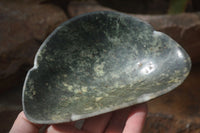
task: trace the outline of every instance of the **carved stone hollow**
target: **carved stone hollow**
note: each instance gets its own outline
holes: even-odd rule
[[[172,90],[182,83],[189,73],[191,66],[190,58],[183,48],[167,35],[163,33],[154,30],[149,24],[134,17],[121,13],[109,11],[100,11],[82,15],[65,22],[56,29],[43,43],[37,53],[35,58],[34,67],[30,69],[26,77],[23,90],[23,107],[25,114],[30,121],[35,123],[44,124],[60,123],[79,120],[133,105],[139,103],[145,102],[168,92]]]

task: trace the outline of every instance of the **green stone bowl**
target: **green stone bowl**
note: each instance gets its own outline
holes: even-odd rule
[[[33,123],[48,124],[59,123],[73,121],[94,116],[147,101],[166,93],[172,90],[181,84],[185,79],[189,73],[191,66],[190,58],[183,48],[176,42],[168,36],[160,32],[154,30],[149,24],[134,17],[122,13],[106,11],[97,12],[81,15],[61,24],[42,44],[36,55],[34,63],[34,67],[30,69],[26,77],[23,89],[23,109],[27,118]]]

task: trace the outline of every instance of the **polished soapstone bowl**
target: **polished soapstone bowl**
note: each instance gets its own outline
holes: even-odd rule
[[[168,92],[172,90],[182,83],[189,73],[191,66],[190,58],[183,48],[168,36],[160,32],[154,30],[149,24],[131,16],[116,12],[103,11],[80,15],[68,21],[59,26],[42,44],[36,55],[33,68],[29,70],[24,84],[23,93],[23,109],[27,117],[31,122],[43,124],[59,123],[79,120],[133,105],[139,103],[145,102]]]

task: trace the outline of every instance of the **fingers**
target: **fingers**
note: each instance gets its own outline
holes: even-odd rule
[[[61,124],[58,124],[52,125],[48,127],[46,133],[84,133],[84,132],[79,130],[74,127],[74,123],[65,123]]]
[[[10,133],[37,133],[39,130],[39,125],[34,124],[28,121],[23,112],[23,110],[18,116],[14,123],[12,129],[11,127]]]
[[[70,123],[58,124],[52,125],[48,127],[47,132],[48,133],[63,133],[61,132],[68,133],[73,133],[71,132],[76,133],[100,133],[104,132],[104,130],[108,122],[109,121],[112,114],[113,113],[108,113],[94,117],[86,119],[82,128],[82,131],[74,127],[74,123]]]
[[[112,117],[106,129],[105,133],[122,133],[124,127],[127,119],[130,113],[131,109],[132,108],[124,108],[126,109],[121,109],[114,112],[113,113]]]
[[[50,126],[47,128],[47,132],[45,133],[63,133],[61,132],[68,133],[102,133],[104,130],[108,122],[109,121],[112,114],[110,113],[106,113],[108,114],[105,114],[94,117],[86,119],[82,128],[82,130],[77,129],[74,125],[75,125],[75,122],[59,124],[55,124]]]
[[[123,133],[141,133],[142,131],[145,120],[147,113],[147,105],[145,104],[142,104],[134,106],[134,108],[133,108],[129,117],[126,122],[125,129],[124,127]]]
[[[83,130],[87,132],[88,133],[103,133],[112,115],[112,113],[108,113],[101,115],[87,119],[86,119],[84,124],[83,126]]]
[[[142,131],[142,130],[146,116],[147,112],[147,105],[145,104],[138,104],[140,105],[135,105],[135,106],[119,110],[114,112],[110,121],[106,129],[105,133],[137,133],[141,133]]]
[[[74,128],[74,123],[57,124],[49,126],[47,129],[47,133],[59,133],[63,132],[68,133],[86,133],[84,132],[91,133],[103,133],[101,132],[110,133],[121,133],[123,130],[123,133],[141,133],[145,120],[147,112],[147,105],[145,104],[141,104],[135,106],[124,109],[119,110],[114,112],[108,113],[94,117],[87,119],[86,119],[82,129],[84,130],[80,131],[79,129]],[[11,127],[10,133],[20,133],[24,132],[29,133],[36,133],[38,132],[41,125],[34,124],[28,121],[25,116],[23,112],[21,112],[18,116],[14,123],[12,129]]]

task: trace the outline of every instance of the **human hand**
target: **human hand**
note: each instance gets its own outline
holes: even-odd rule
[[[82,129],[78,129],[74,126],[75,122],[66,123],[60,124],[49,125],[47,128],[46,133],[123,133],[141,133],[143,127],[147,112],[147,105],[145,104],[140,104],[132,107],[127,108],[108,113],[93,117],[86,119],[85,120]],[[11,127],[10,133],[38,133],[39,129],[43,126],[42,125],[34,124],[27,120],[27,119],[22,111],[18,116],[14,123],[12,129]]]

